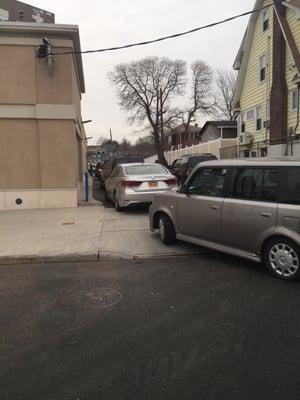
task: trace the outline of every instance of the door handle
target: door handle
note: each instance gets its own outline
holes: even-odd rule
[[[272,216],[272,214],[270,213],[265,212],[261,213],[261,216],[267,218],[273,217]]]
[[[213,204],[210,208],[213,210],[218,210],[219,208],[219,206],[213,206]]]

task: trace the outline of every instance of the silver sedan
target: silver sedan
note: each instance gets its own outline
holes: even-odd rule
[[[153,196],[158,193],[166,192],[178,187],[178,183],[177,178],[170,173],[168,169],[159,164],[154,164],[136,163],[134,164],[122,164],[117,166],[112,173],[110,177],[105,180],[105,188],[107,199],[113,201],[117,211],[120,211],[124,208],[136,204],[152,204]]]

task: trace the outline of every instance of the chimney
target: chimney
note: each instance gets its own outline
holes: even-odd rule
[[[286,64],[286,42],[281,29],[276,13],[274,11],[273,36],[273,58],[272,85],[270,99],[270,144],[279,144],[284,143],[287,136],[287,112],[288,96],[285,72]],[[285,17],[285,6],[281,4],[276,6],[281,14]]]

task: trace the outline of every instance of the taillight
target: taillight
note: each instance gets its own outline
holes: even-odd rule
[[[140,186],[142,182],[136,181],[126,180],[122,180],[121,182],[121,186],[124,187],[131,188]]]
[[[170,186],[174,186],[178,185],[178,180],[176,179],[171,179],[167,180],[164,182]]]

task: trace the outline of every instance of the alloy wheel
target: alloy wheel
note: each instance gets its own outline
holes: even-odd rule
[[[272,268],[276,274],[282,277],[290,278],[297,274],[299,267],[299,258],[297,252],[289,245],[285,243],[278,243],[271,247],[268,257],[269,257],[269,262]]]

